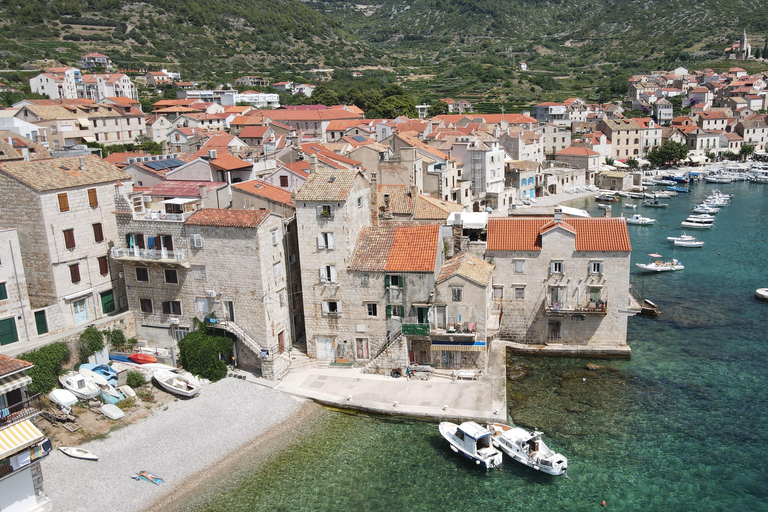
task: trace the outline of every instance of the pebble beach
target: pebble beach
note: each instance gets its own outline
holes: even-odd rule
[[[295,423],[312,406],[309,401],[238,379],[226,378],[218,382],[205,386],[198,397],[190,400],[177,400],[158,410],[143,420],[112,431],[107,438],[83,443],[80,447],[99,456],[98,463],[71,458],[58,451],[53,452],[42,463],[44,486],[53,510],[63,512],[86,512],[91,511],[132,512],[155,508],[167,498],[182,493],[202,481],[214,477],[228,457],[236,457],[240,450],[258,443],[260,439],[287,429],[285,422]],[[142,469],[163,478],[164,483],[157,485],[130,478]]]

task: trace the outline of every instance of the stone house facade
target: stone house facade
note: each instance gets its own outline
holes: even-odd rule
[[[580,346],[587,350],[608,347],[630,350],[626,345],[627,318],[640,311],[629,295],[629,281],[631,248],[625,221],[619,218],[564,218],[557,209],[554,218],[536,217],[489,219],[486,259],[492,259],[495,265],[494,284],[501,286],[503,312],[499,337],[522,344]]]
[[[2,229],[0,233],[0,346],[4,346],[20,341],[26,341],[40,335],[46,334],[48,330],[44,311],[32,313],[30,303],[17,229]],[[40,318],[40,325],[36,329],[35,318]]]

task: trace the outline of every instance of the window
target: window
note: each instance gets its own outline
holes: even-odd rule
[[[318,246],[318,249],[323,249],[334,250],[334,238],[332,232],[323,232],[318,234],[317,242]]]
[[[341,303],[336,301],[322,301],[322,312],[324,316],[335,316],[341,314]]]
[[[182,315],[181,310],[181,303],[178,301],[166,301],[162,303],[163,305],[163,314],[178,316]]]
[[[69,211],[69,206],[67,193],[61,193],[57,195],[58,199],[59,209],[60,212],[64,212]]]
[[[74,229],[68,229],[63,231],[65,245],[66,249],[73,249],[76,247],[74,233]]]
[[[191,268],[193,276],[195,280],[205,280],[206,278],[206,267],[202,265],[198,265],[196,266],[192,266]]]
[[[0,283],[0,300],[7,300],[8,298],[7,290],[5,281],[4,283]]]
[[[153,306],[152,299],[145,298],[141,298],[143,299],[140,299],[140,308],[141,312],[146,313],[153,313]]]
[[[452,301],[455,302],[461,302],[463,298],[463,289],[460,287],[452,287],[451,289]]]
[[[71,281],[73,283],[79,283],[81,279],[80,275],[79,264],[75,264],[69,266]]]
[[[400,275],[386,275],[385,278],[385,289],[390,287],[395,288],[402,288],[402,279]]]
[[[279,241],[278,236],[278,230],[276,229],[270,231],[271,242],[273,246],[277,245]]]
[[[281,268],[281,262],[276,262],[278,263],[273,264],[273,274],[274,278],[278,278],[282,275]]]
[[[100,223],[96,223],[91,226],[93,227],[94,241],[95,243],[99,243],[103,241],[104,239],[102,224]]]
[[[402,305],[387,305],[386,308],[386,318],[395,317],[403,317],[404,313],[404,309]]]
[[[378,304],[376,303],[367,303],[366,305],[368,317],[376,317],[377,315],[377,310]]]
[[[10,317],[2,320],[0,320],[0,345],[5,345],[19,341],[16,325],[15,317]],[[1,397],[5,395],[0,395]]]
[[[169,284],[178,284],[178,277],[177,270],[175,269],[164,269],[164,272],[165,282]]]
[[[503,299],[503,286],[501,285],[494,285],[493,288],[493,299],[499,300],[498,299]]]
[[[317,208],[317,214],[318,218],[329,219],[333,219],[333,214],[331,205],[318,205]]]
[[[109,274],[109,268],[107,256],[101,256],[103,257],[98,257],[97,261],[98,261],[100,275],[104,276]]]
[[[288,176],[279,176],[279,179],[280,187],[285,188],[289,187],[288,182]]]
[[[361,287],[369,287],[369,282],[370,278],[369,274],[365,273],[363,274],[361,274]]]
[[[524,271],[524,265],[525,261],[523,260],[514,260],[514,273],[517,274],[522,274]]]
[[[363,204],[363,200],[362,196],[361,196],[357,198],[357,204],[358,208],[362,208]]]
[[[368,338],[356,338],[356,352],[358,360],[363,359],[370,359],[369,345]]]
[[[514,288],[515,298],[517,300],[521,300],[525,298],[525,287],[523,286],[517,286]]]
[[[149,282],[149,277],[148,268],[142,267],[136,267],[136,280],[139,281],[145,282]]]
[[[590,262],[589,267],[589,273],[592,274],[602,274],[603,272],[603,263],[601,262]]]
[[[553,274],[563,274],[564,266],[563,262],[561,261],[553,261],[550,265],[550,273]]]
[[[87,190],[89,205],[89,206],[93,208],[98,206],[98,201],[97,192],[95,188],[92,188]]]
[[[191,234],[190,237],[190,243],[191,247],[196,248],[202,248],[203,246],[203,242],[202,235],[200,234]]]
[[[334,265],[327,265],[320,268],[320,278],[321,282],[326,282],[337,283],[337,276],[336,269]]]

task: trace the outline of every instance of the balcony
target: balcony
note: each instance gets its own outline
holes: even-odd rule
[[[142,221],[153,221],[176,222],[183,222],[192,215],[195,211],[190,211],[182,213],[167,213],[155,210],[145,210],[147,211],[135,212],[133,214],[133,220]]]
[[[181,250],[171,251],[163,249],[142,249],[138,247],[129,248],[119,247],[113,247],[111,250],[111,256],[114,260],[122,262],[151,262],[178,265],[189,268],[188,254],[186,250]]]
[[[607,301],[600,300],[596,301],[589,301],[575,304],[565,303],[559,303],[547,302],[545,305],[545,310],[548,315],[555,316],[561,316],[573,314],[589,314],[606,315],[608,311]]]
[[[474,322],[467,322],[460,324],[448,324],[447,329],[437,328],[429,324],[402,324],[401,328],[403,335],[423,337],[429,337],[432,341],[449,342],[472,342],[476,339],[475,326]]]
[[[39,394],[34,396],[26,400],[13,405],[7,408],[0,409],[0,430],[27,419],[34,418],[43,411],[43,404]]]

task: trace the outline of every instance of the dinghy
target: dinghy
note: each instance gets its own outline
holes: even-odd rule
[[[81,459],[85,460],[98,461],[98,456],[86,450],[80,448],[74,447],[59,447],[59,450],[66,455],[70,457]]]
[[[185,376],[164,370],[155,370],[153,373],[153,377],[158,384],[170,393],[186,397],[191,397],[197,394],[201,389],[200,385],[193,382]]]
[[[111,404],[104,404],[100,409],[101,412],[110,419],[115,420],[123,418],[125,414],[122,410],[115,405]]]

